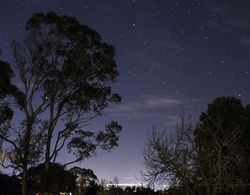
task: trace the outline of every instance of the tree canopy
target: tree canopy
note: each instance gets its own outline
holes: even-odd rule
[[[76,190],[76,178],[74,174],[67,170],[61,165],[57,163],[50,163],[49,168],[49,176],[45,175],[48,173],[44,171],[45,164],[44,166],[44,163],[34,167],[33,167],[28,170],[29,176],[28,178],[31,184],[31,188],[34,192],[38,192],[42,193],[47,192],[51,193],[68,192],[72,192]]]
[[[198,124],[194,126],[186,120],[180,120],[177,124],[177,128],[173,131],[160,133],[154,129],[148,139],[145,146],[144,153],[144,162],[146,171],[143,175],[145,180],[153,183],[158,182],[169,184],[171,191],[180,193],[193,194],[248,194],[249,190],[250,178],[249,169],[250,171],[250,141],[249,137],[250,129],[250,125],[249,105],[244,106],[239,99],[232,97],[220,97],[215,99],[209,104],[206,112],[201,113]]]
[[[113,46],[103,41],[100,34],[86,26],[79,23],[75,18],[68,16],[60,16],[54,13],[36,13],[28,20],[25,30],[25,39],[19,42],[15,41],[12,44],[15,63],[11,66],[7,63],[1,61],[0,72],[1,75],[0,92],[7,95],[16,103],[10,107],[2,107],[3,113],[9,114],[9,121],[14,113],[21,112],[20,123],[19,127],[15,129],[9,128],[8,130],[0,129],[0,139],[9,145],[4,145],[10,165],[18,169],[23,172],[22,184],[24,195],[26,190],[27,172],[28,167],[37,165],[44,159],[45,167],[45,171],[48,171],[50,162],[56,163],[59,152],[64,148],[76,157],[72,161],[64,163],[67,165],[89,158],[95,154],[98,148],[109,151],[118,145],[118,135],[121,130],[121,126],[116,121],[112,121],[105,126],[104,130],[88,130],[87,126],[92,119],[102,115],[104,109],[111,103],[120,103],[121,97],[112,91],[111,84],[116,81],[119,74],[115,60],[115,51]],[[18,88],[11,84],[12,68],[15,73],[15,80],[18,80]],[[1,96],[1,103],[4,105],[8,103],[7,96]],[[6,121],[3,117],[7,117],[2,114],[2,120]]]
[[[204,179],[204,182],[210,184],[213,193],[230,194],[234,189],[232,188],[245,188],[250,182],[249,172],[250,168],[249,163],[250,150],[249,145],[250,141],[249,136],[250,130],[249,121],[250,123],[249,106],[244,106],[239,99],[232,97],[218,97],[213,102],[208,105],[207,112],[201,114],[200,118],[200,122],[195,132],[195,141],[197,148],[198,155],[197,158],[198,171],[200,176]]]

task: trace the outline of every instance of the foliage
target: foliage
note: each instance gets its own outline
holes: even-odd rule
[[[82,193],[85,194],[95,194],[95,193],[97,190],[97,185],[96,180],[97,182],[97,177],[94,173],[93,170],[89,169],[82,168],[78,167],[74,167],[70,169],[69,168],[69,172],[75,177],[77,185],[77,191]]]
[[[84,182],[82,183],[87,184],[92,181],[96,181],[97,180],[97,176],[94,174],[93,170],[89,169],[82,168],[78,167],[74,167],[70,169],[69,168],[69,172],[73,174],[77,179],[79,181]]]
[[[249,172],[250,168],[249,164],[250,148],[249,149],[250,116],[248,110],[248,106],[244,107],[239,99],[231,97],[221,97],[216,99],[209,105],[206,113],[202,113],[200,117],[200,123],[195,133],[195,141],[197,148],[198,155],[197,158],[198,174],[202,179],[202,184],[209,184],[207,190],[214,194],[227,194],[234,193],[234,189],[241,188],[245,188],[250,181]]]
[[[5,165],[5,161],[6,157],[11,152],[8,150],[4,150],[3,143],[5,141],[7,145],[12,144],[15,148],[19,148],[18,147],[14,141],[9,138],[9,131],[11,127],[11,120],[13,116],[13,111],[10,106],[12,102],[10,100],[8,95],[13,94],[17,99],[20,105],[23,105],[23,95],[11,81],[11,79],[13,76],[13,71],[11,68],[10,64],[4,61],[0,60],[0,143],[1,165],[4,167],[8,167],[8,165]]]
[[[250,167],[250,143],[249,145],[250,123],[249,106],[243,106],[240,100],[233,97],[221,97],[216,99],[208,105],[207,112],[201,114],[198,125],[194,127],[187,121],[183,118],[177,123],[177,127],[174,132],[168,133],[165,132],[161,133],[153,130],[146,143],[144,151],[144,163],[147,171],[143,174],[145,180],[152,183],[164,183],[170,185],[169,193],[188,194],[247,194],[249,189],[250,181],[249,173]]]
[[[108,83],[116,80],[118,73],[114,59],[114,48],[101,40],[101,36],[98,33],[84,25],[80,25],[76,19],[68,16],[59,16],[53,13],[43,14],[38,13],[32,16],[27,23],[26,27],[27,33],[26,44],[21,45],[17,43],[12,44],[19,68],[20,76],[26,87],[32,85],[30,91],[39,90],[40,101],[44,104],[48,115],[47,119],[43,120],[43,130],[47,131],[46,150],[45,159],[47,164],[51,160],[55,161],[59,152],[68,140],[67,147],[69,152],[73,151],[76,156],[76,160],[71,163],[74,163],[90,156],[95,150],[97,145],[104,149],[110,149],[118,144],[116,134],[120,131],[120,126],[115,122],[111,122],[107,127],[106,132],[100,132],[101,136],[97,135],[94,139],[94,133],[83,129],[89,120],[101,114],[103,109],[108,106],[108,102],[119,102],[120,98],[118,94],[113,93]],[[55,145],[51,147],[51,140],[53,133],[57,134],[57,139]],[[60,130],[57,132],[54,131],[60,121]],[[36,83],[33,86],[30,82]],[[29,58],[32,58],[29,64]]]
[[[50,163],[49,170],[48,172],[44,172],[44,164],[41,164],[35,167],[33,167],[28,170],[29,176],[28,178],[31,182],[31,189],[35,192],[47,192],[52,193],[67,192],[71,192],[76,190],[76,177],[70,171],[66,170],[65,169],[62,165],[55,163]]]
[[[68,16],[59,16],[54,13],[43,14],[37,13],[32,16],[28,21],[26,25],[26,33],[24,42],[13,42],[12,47],[16,64],[10,67],[9,63],[1,62],[0,74],[4,76],[0,79],[1,105],[1,116],[0,120],[8,125],[13,113],[18,113],[20,125],[16,128],[0,128],[0,140],[5,142],[5,160],[8,159],[8,164],[18,169],[23,172],[22,184],[23,190],[22,194],[26,194],[27,168],[36,165],[45,159],[45,171],[48,171],[50,162],[56,163],[59,152],[65,147],[69,153],[75,154],[75,159],[64,164],[67,165],[92,157],[98,149],[101,149],[109,151],[118,145],[118,135],[121,130],[121,126],[116,121],[112,121],[106,125],[104,130],[96,131],[87,130],[86,127],[92,119],[102,115],[103,110],[112,102],[117,103],[121,101],[120,96],[112,91],[111,83],[116,81],[118,74],[115,58],[115,51],[112,45],[103,42],[99,34],[85,25],[81,25],[76,19]],[[11,77],[13,74],[11,67],[14,69],[19,88],[11,84]],[[11,99],[11,108],[3,106],[10,102],[6,95]],[[52,143],[52,136],[55,141]]]

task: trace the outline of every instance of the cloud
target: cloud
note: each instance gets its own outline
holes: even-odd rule
[[[181,104],[181,101],[177,99],[166,97],[150,97],[148,98],[142,98],[139,100],[135,102],[130,102],[118,105],[115,108],[116,111],[134,111],[140,109],[154,109],[159,108],[174,107],[179,106],[177,105]],[[113,107],[111,110],[114,111]]]
[[[159,107],[171,107],[179,105],[181,102],[179,100],[168,98],[164,98],[154,97],[156,98],[146,99],[144,102],[146,106],[154,108]]]
[[[125,180],[134,180],[135,178],[136,177],[129,176],[128,177],[124,177]]]
[[[141,98],[137,101],[129,102],[121,104],[117,106],[114,106],[106,110],[106,114],[109,115],[117,117],[128,118],[166,118],[169,120],[175,119],[175,117],[170,115],[164,112],[168,112],[170,108],[175,108],[182,104],[182,101],[181,101],[177,99],[166,97],[147,97],[145,98]]]
[[[195,99],[180,99],[162,96],[145,96],[140,98],[136,101],[126,102],[119,105],[114,105],[110,107],[105,110],[105,115],[108,116],[127,119],[132,120],[151,119],[156,121],[160,120],[165,121],[164,124],[169,125],[175,124],[181,112],[187,109],[187,113],[189,113],[189,107],[191,107],[195,104],[203,104],[209,101],[207,98]]]

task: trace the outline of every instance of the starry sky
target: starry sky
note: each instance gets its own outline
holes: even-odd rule
[[[112,88],[122,96],[123,100],[121,104],[108,107],[102,117],[92,122],[90,128],[100,129],[108,120],[118,120],[123,127],[123,131],[120,136],[119,146],[110,153],[101,152],[94,158],[82,162],[79,166],[93,169],[100,179],[112,180],[114,176],[118,177],[121,183],[130,183],[139,182],[140,172],[143,168],[142,157],[143,146],[152,127],[155,126],[159,129],[171,129],[178,119],[179,114],[183,112],[192,117],[192,121],[197,121],[200,112],[205,111],[208,103],[218,96],[234,96],[240,98],[244,104],[250,103],[250,1],[245,0],[136,0],[0,0],[0,47],[2,51],[1,58],[11,62],[12,58],[10,43],[13,39],[18,40],[23,39],[25,23],[33,13],[53,11],[61,15],[69,15],[77,18],[80,22],[94,29],[102,35],[103,40],[113,45],[116,50],[116,59],[120,75],[117,83]],[[60,154],[61,161],[67,160],[66,154]]]

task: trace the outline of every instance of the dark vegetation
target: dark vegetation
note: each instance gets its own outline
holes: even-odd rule
[[[50,164],[57,162],[60,151],[64,149],[76,157],[62,166],[66,166],[81,161],[96,154],[97,150],[104,150],[109,151],[118,145],[118,137],[121,127],[116,120],[106,124],[103,130],[88,130],[87,126],[91,120],[102,115],[103,110],[111,103],[118,103],[122,100],[119,95],[113,92],[110,84],[115,81],[119,74],[117,68],[115,60],[115,52],[113,46],[103,42],[99,34],[85,25],[80,25],[76,19],[68,16],[59,16],[54,13],[43,14],[39,13],[33,15],[26,24],[26,32],[24,41],[11,43],[15,62],[11,66],[8,62],[0,61],[0,139],[1,165],[6,168],[12,168],[22,173],[22,194],[27,195],[28,169],[44,162],[44,176],[50,178]],[[12,126],[12,119],[17,112],[19,117],[14,121],[16,128]],[[12,81],[18,82],[18,88]]]
[[[146,171],[143,175],[145,180],[151,183],[166,183],[170,184],[170,191],[177,194],[205,194],[209,195],[226,194],[249,194],[250,188],[250,173],[249,175],[250,166],[250,105],[243,106],[240,100],[232,97],[221,97],[215,99],[208,107],[207,112],[201,114],[198,124],[194,127],[183,115],[177,124],[176,129],[170,133],[157,131],[154,129],[148,139],[144,152],[144,160]]]
[[[231,97],[224,97],[216,98],[208,107],[207,112],[201,113],[198,124],[194,125],[188,120],[183,115],[173,131],[158,131],[154,128],[145,145],[144,156],[145,171],[142,178],[148,182],[149,186],[157,183],[171,186],[163,191],[154,192],[150,187],[131,187],[121,188],[116,185],[110,186],[99,185],[96,176],[92,170],[75,167],[67,170],[67,166],[93,156],[100,150],[109,151],[118,145],[119,134],[121,127],[115,120],[108,123],[102,131],[87,130],[87,125],[95,118],[102,115],[104,109],[111,103],[119,103],[121,100],[120,96],[112,91],[111,83],[116,81],[118,73],[115,61],[115,52],[112,46],[102,41],[101,37],[98,33],[86,26],[79,24],[77,20],[68,16],[59,16],[53,13],[43,14],[34,14],[27,22],[25,40],[21,42],[12,42],[15,64],[0,61],[0,162],[2,167],[11,168],[20,174],[12,177],[0,173],[0,192],[6,194],[20,194],[24,195],[37,193],[50,194],[57,194],[61,192],[71,192],[75,194],[92,195],[167,194],[185,194],[190,195],[203,194],[210,195],[237,194],[241,195],[249,194],[250,188],[250,105],[244,106],[239,99]],[[76,158],[58,165],[58,155],[63,148]],[[19,117],[15,118],[16,113]]]
[[[17,195],[21,194],[21,190],[20,179],[19,179],[15,176],[11,176],[11,177],[7,175],[3,174],[0,173],[0,194],[13,195]]]

